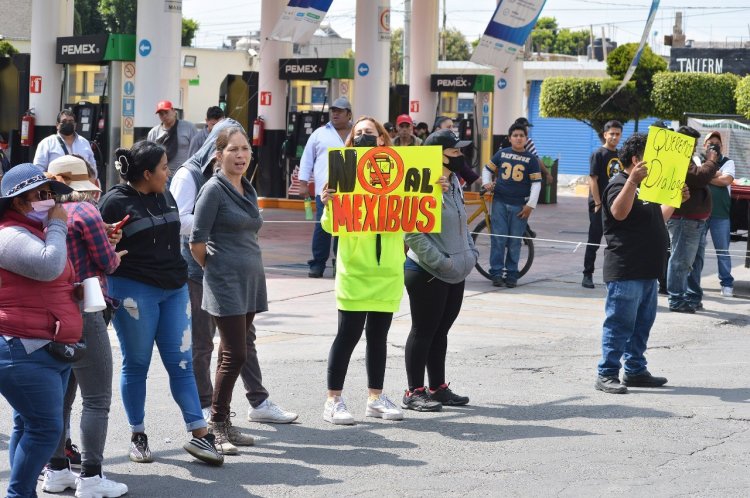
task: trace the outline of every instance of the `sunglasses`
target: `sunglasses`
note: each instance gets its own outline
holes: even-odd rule
[[[40,190],[36,192],[36,196],[38,200],[43,201],[51,199],[55,200],[57,196],[53,191],[49,190]]]

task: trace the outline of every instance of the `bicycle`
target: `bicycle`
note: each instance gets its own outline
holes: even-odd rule
[[[467,224],[471,227],[471,223],[481,215],[484,217],[478,222],[474,228],[471,235],[479,252],[479,258],[475,266],[476,270],[487,279],[492,279],[489,273],[490,263],[489,264],[491,237],[491,232],[490,213],[487,207],[487,203],[492,201],[493,192],[480,192],[478,199],[465,199],[465,206],[476,205],[479,207],[467,218]],[[534,256],[534,244],[532,239],[536,237],[536,233],[527,225],[523,238],[523,242],[519,258],[519,267],[518,278],[524,276],[529,270],[533,262]]]

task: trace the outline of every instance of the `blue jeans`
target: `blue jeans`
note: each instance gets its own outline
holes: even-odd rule
[[[598,365],[599,376],[612,377],[619,376],[620,360],[624,358],[624,369],[627,375],[635,375],[645,372],[647,365],[645,354],[650,331],[656,317],[658,284],[656,279],[650,280],[629,280],[608,282],[602,338],[602,358]]]
[[[727,218],[717,218],[713,217],[708,220],[708,224],[713,242],[713,246],[717,254],[718,272],[721,287],[733,287],[734,280],[731,274],[732,267],[731,262],[731,257],[729,252],[730,244],[730,220]]]
[[[504,268],[506,280],[513,282],[518,281],[518,265],[522,241],[520,237],[524,234],[527,224],[527,220],[518,217],[524,206],[507,204],[499,200],[497,196],[492,201],[491,222],[492,231],[490,259],[490,274],[493,278],[502,276]],[[512,238],[504,237],[509,234]]]
[[[320,195],[316,195],[315,199],[316,207],[316,221],[312,241],[312,259],[307,262],[311,271],[322,271],[324,270],[331,251],[331,246],[332,236],[322,228],[320,221],[323,212],[324,206],[320,199]],[[337,251],[338,239],[333,237],[333,246],[334,258]]]
[[[700,274],[703,264],[702,250],[705,250],[706,226],[706,221],[686,219],[671,219],[667,221],[671,242],[671,252],[667,272],[667,289],[669,296],[669,306],[673,308],[685,304],[696,304],[701,301],[703,292],[700,286]]]
[[[55,359],[43,348],[27,354],[19,338],[7,339],[0,337],[0,392],[13,409],[13,420],[14,424],[9,443],[10,474],[7,497],[36,497],[37,477],[54,452],[63,431],[63,400],[70,372],[70,364]]]
[[[121,347],[122,357],[122,367],[120,387],[124,406],[132,432],[145,432],[145,415],[146,381],[155,342],[169,378],[171,392],[181,411],[187,430],[191,431],[207,425],[202,415],[192,364],[191,320],[189,314],[189,299],[187,285],[174,289],[163,289],[130,279],[110,276],[108,280],[110,296],[121,302],[112,319]]]

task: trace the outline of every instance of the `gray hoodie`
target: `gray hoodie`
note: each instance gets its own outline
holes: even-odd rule
[[[409,248],[407,256],[437,278],[451,284],[462,282],[472,270],[477,262],[478,254],[468,229],[467,219],[461,187],[455,174],[450,174],[450,189],[443,194],[442,217],[442,233],[410,233],[405,235],[405,241]]]

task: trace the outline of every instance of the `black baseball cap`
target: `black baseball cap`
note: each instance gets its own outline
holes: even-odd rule
[[[423,145],[441,145],[443,149],[450,148],[455,148],[460,149],[468,146],[473,143],[469,140],[459,140],[451,130],[445,129],[443,130],[439,130],[429,135],[425,140]]]

